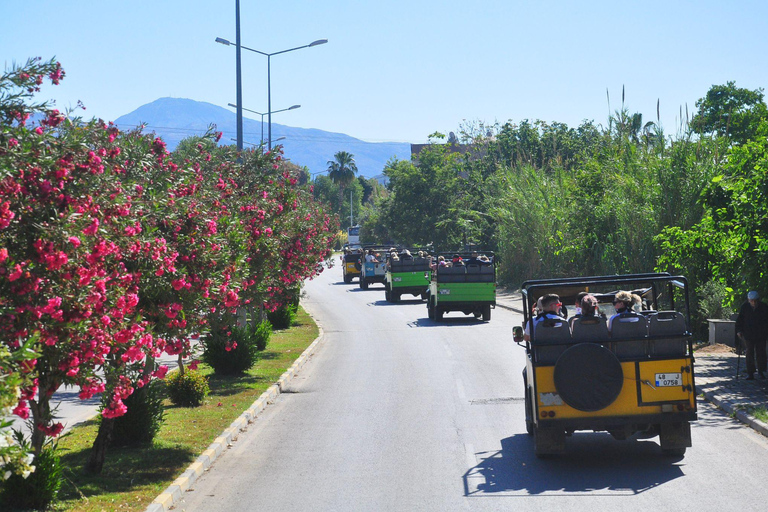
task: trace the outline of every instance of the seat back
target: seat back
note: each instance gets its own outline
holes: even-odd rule
[[[437,282],[449,283],[454,282],[465,282],[467,269],[463,266],[459,266],[449,267],[445,266],[441,267],[437,266]]]
[[[537,363],[545,365],[554,365],[562,353],[569,347],[572,342],[570,327],[568,323],[564,318],[560,320],[547,318],[534,326],[534,334],[533,338],[534,346],[534,351]]]
[[[614,353],[620,359],[637,359],[647,358],[649,354],[649,348],[647,339],[648,333],[648,322],[645,316],[630,313],[620,315],[611,321],[611,335],[614,342]]]
[[[597,316],[595,317],[577,317],[573,320],[572,329],[572,337],[575,342],[605,342],[610,341],[610,334],[607,327],[606,319],[602,317]]]
[[[648,319],[644,316],[630,313],[620,315],[612,319],[611,324],[611,334],[613,339],[621,339],[644,338],[648,337]]]
[[[685,319],[682,313],[674,311],[662,311],[649,316],[649,336],[685,335],[687,329]]]
[[[674,311],[661,311],[656,314],[649,317],[650,356],[655,357],[684,357],[687,352],[688,341],[687,336],[687,329],[685,318],[681,313]]]

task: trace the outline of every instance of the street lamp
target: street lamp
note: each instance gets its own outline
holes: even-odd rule
[[[249,109],[243,108],[243,110],[257,114],[261,116],[261,138],[262,144],[264,139],[263,134],[263,123],[264,117],[268,113],[262,113]],[[277,113],[290,110],[297,109],[301,107],[301,105],[294,105],[287,108],[274,111],[271,113]],[[237,108],[237,105],[228,102],[228,106],[235,108]]]
[[[328,39],[320,39],[309,44],[272,53],[268,53],[258,50],[237,44],[237,49],[241,48],[266,56],[268,60],[268,109],[267,113],[268,117],[268,148],[270,151],[272,146],[271,129],[271,57],[277,55],[305,48],[321,45],[327,43]],[[225,39],[217,37],[216,42],[229,46],[231,42]],[[238,105],[242,103],[239,100]]]

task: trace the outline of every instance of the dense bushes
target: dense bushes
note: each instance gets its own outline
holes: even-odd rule
[[[163,387],[159,381],[153,381],[145,387],[136,391],[124,401],[127,408],[125,415],[115,418],[111,441],[113,446],[121,446],[150,443],[161,428],[164,417],[163,399],[164,399]]]
[[[175,371],[171,373],[166,377],[165,382],[167,389],[168,397],[174,405],[186,407],[195,407],[201,405],[210,391],[207,378],[198,371],[188,370],[184,372]]]
[[[211,330],[204,341],[203,361],[213,368],[215,373],[225,375],[242,374],[255,365],[259,357],[259,353],[265,349],[272,331],[272,327],[269,321],[255,322],[246,322],[241,326],[236,325],[235,315],[226,314],[222,315],[210,315]]]
[[[6,506],[23,510],[34,509],[38,510],[45,509],[56,499],[62,483],[61,477],[62,469],[60,458],[55,443],[48,443],[35,457],[34,461],[35,471],[27,476],[16,474],[11,475],[2,485],[2,490],[0,494],[0,503]]]

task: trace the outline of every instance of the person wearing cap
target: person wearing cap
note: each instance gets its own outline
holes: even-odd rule
[[[749,291],[747,297],[747,301],[741,306],[736,323],[736,331],[738,338],[744,341],[746,348],[745,356],[747,369],[747,380],[754,380],[755,369],[758,371],[759,378],[766,379],[765,371],[768,364],[768,358],[766,354],[766,342],[768,338],[768,305],[761,301],[758,291]]]

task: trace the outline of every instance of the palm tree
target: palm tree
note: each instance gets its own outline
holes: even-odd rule
[[[358,170],[355,163],[353,154],[345,151],[339,151],[334,156],[334,160],[327,161],[329,177],[335,184],[339,186],[340,205],[343,205],[344,190],[352,183]]]

